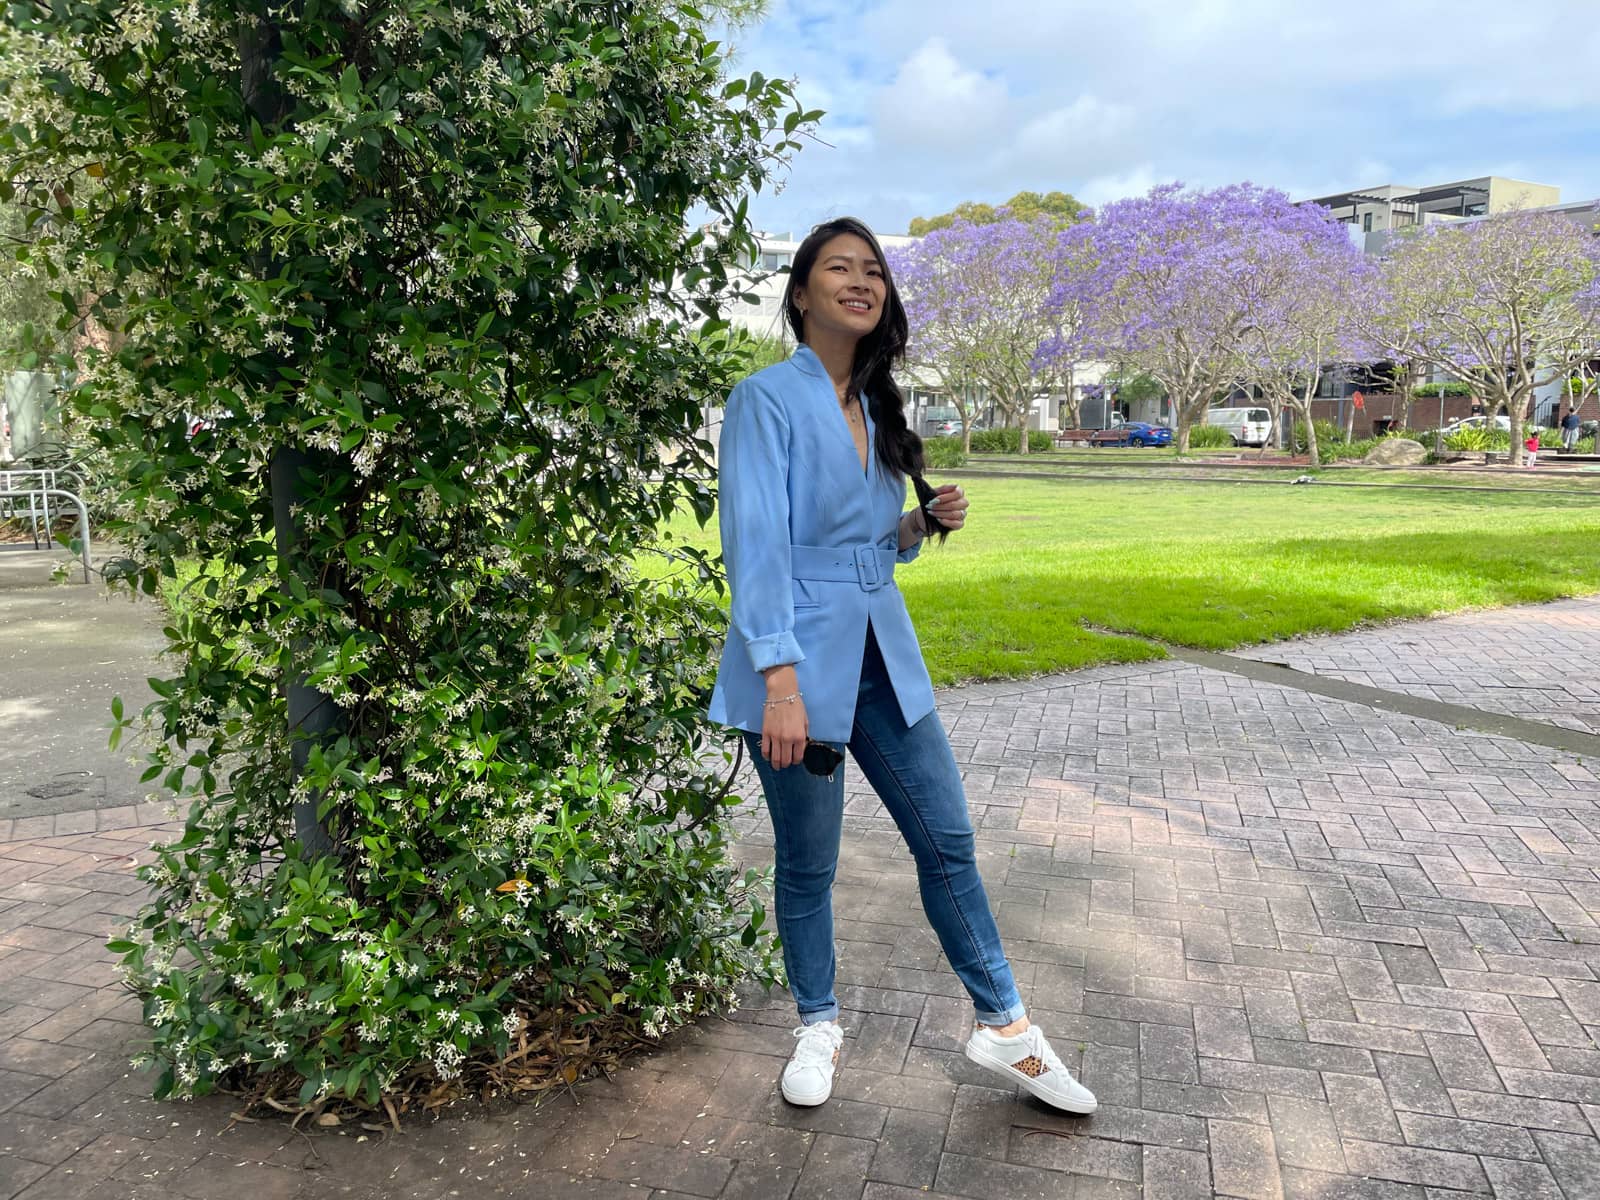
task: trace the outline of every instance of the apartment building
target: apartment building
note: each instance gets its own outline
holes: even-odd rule
[[[1519,208],[1544,208],[1560,205],[1560,187],[1488,175],[1475,179],[1417,187],[1409,185],[1387,184],[1312,198],[1304,202],[1327,207],[1336,218],[1351,226],[1351,236],[1366,252],[1377,252],[1391,233],[1411,227],[1467,220]]]

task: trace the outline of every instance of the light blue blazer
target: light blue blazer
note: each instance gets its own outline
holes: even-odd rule
[[[731,595],[731,623],[708,713],[712,721],[757,733],[762,728],[766,690],[762,669],[795,663],[813,740],[845,743],[851,735],[869,620],[879,645],[904,719],[909,727],[934,709],[933,689],[904,600],[894,581],[894,565],[915,559],[921,543],[898,552],[898,526],[907,496],[904,478],[885,469],[872,452],[865,473],[826,369],[810,348],[802,344],[791,357],[736,384],[726,407],[719,447],[719,524]],[[869,446],[876,430],[867,416]]]

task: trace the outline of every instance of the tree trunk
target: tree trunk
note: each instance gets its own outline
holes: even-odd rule
[[[1174,443],[1179,454],[1186,454],[1189,450],[1190,434],[1192,423],[1186,405],[1175,405],[1174,410],[1174,417],[1176,424]]]
[[[1029,452],[1028,445],[1028,421],[1031,405],[1020,406],[1018,421],[1019,439],[1019,454],[1025,455]]]
[[[286,587],[296,575],[309,588],[318,579],[317,565],[304,562],[296,552],[303,543],[305,531],[296,511],[302,498],[301,472],[317,465],[289,439],[286,430],[284,439],[274,448],[268,471],[278,569]],[[252,116],[268,131],[276,132],[286,124],[292,105],[278,78],[279,60],[283,50],[280,30],[265,17],[243,31],[239,39],[241,90]],[[304,674],[282,678],[291,751],[292,779],[303,776],[312,749],[331,742],[343,720],[343,713],[329,697],[308,684]],[[293,831],[303,857],[313,858],[335,853],[334,841],[319,814],[321,793],[296,800],[292,806]],[[327,580],[325,587],[336,589],[339,583]],[[297,642],[297,649],[306,646],[303,638]]]
[[[1281,425],[1283,406],[1281,401],[1274,399],[1268,399],[1270,418],[1269,429],[1258,452],[1258,459],[1263,459],[1269,448],[1273,447],[1278,438]]]
[[[1309,465],[1314,468],[1320,466],[1320,454],[1315,424],[1312,418],[1312,406],[1317,384],[1317,372],[1313,371],[1299,394],[1290,393],[1290,404],[1299,418],[1306,424]],[[1316,344],[1320,355],[1320,339]]]
[[[1510,450],[1509,463],[1513,466],[1521,466],[1526,461],[1523,445],[1524,409],[1532,400],[1531,394],[1524,400],[1507,388],[1498,388],[1488,397],[1496,410],[1503,406],[1506,410],[1510,425]],[[1489,428],[1495,427],[1492,413],[1486,423]]]
[[[1399,404],[1398,409],[1398,428],[1410,430],[1415,400],[1415,367],[1411,364],[1402,365],[1397,362],[1394,376]]]

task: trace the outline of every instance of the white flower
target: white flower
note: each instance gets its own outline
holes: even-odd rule
[[[453,1079],[459,1075],[459,1066],[465,1056],[454,1044],[442,1043],[433,1052],[432,1059],[436,1074],[442,1080]]]

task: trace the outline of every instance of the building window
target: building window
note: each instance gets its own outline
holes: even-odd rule
[[[1371,233],[1373,226],[1373,214],[1367,211],[1362,218],[1362,228],[1364,233]]]
[[[775,272],[790,265],[790,258],[788,254],[772,252],[763,252],[760,257],[760,265],[763,271]]]

